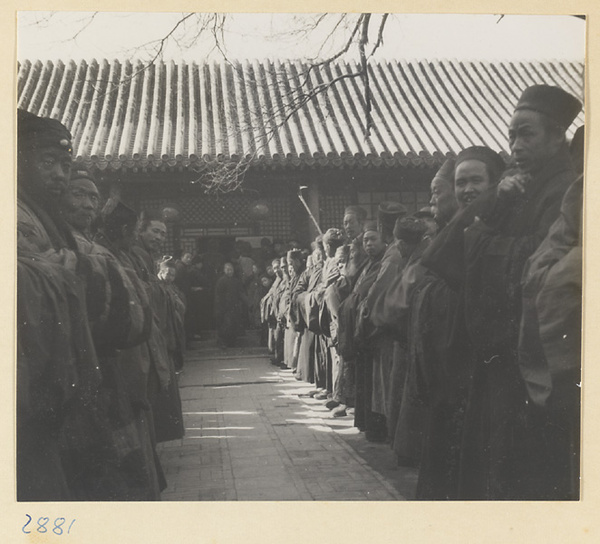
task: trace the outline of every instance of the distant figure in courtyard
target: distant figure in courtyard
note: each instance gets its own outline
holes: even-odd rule
[[[232,264],[228,262],[223,266],[224,275],[218,279],[215,289],[215,317],[217,328],[217,339],[219,347],[231,347],[235,345],[237,337],[242,333],[243,323],[243,319],[246,306],[246,294],[241,280],[234,275],[234,268]]]

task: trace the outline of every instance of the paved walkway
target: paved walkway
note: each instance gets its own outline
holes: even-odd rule
[[[222,350],[212,347],[210,342],[204,342],[188,352],[180,384],[186,434],[183,439],[159,445],[159,453],[169,486],[162,494],[163,500],[188,501],[275,500],[404,500],[413,498],[416,479],[416,470],[397,467],[389,445],[368,443],[352,425],[352,417],[333,419],[321,401],[299,397],[312,389],[312,385],[297,381],[291,371],[272,367],[263,348],[237,348]]]

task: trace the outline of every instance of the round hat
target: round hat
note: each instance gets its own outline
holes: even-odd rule
[[[378,220],[387,230],[392,230],[398,217],[407,215],[407,210],[405,206],[398,202],[392,201],[384,201],[379,204],[378,209]]]
[[[427,231],[428,228],[424,220],[413,215],[401,218],[397,221],[394,230],[394,237],[410,245],[417,244],[422,238]]]
[[[582,104],[579,99],[559,87],[546,85],[533,85],[524,90],[514,110],[527,109],[532,110],[546,115],[566,130],[578,115],[582,108]]]
[[[72,138],[70,133],[64,125],[55,119],[40,117],[27,111],[22,109],[17,109],[17,115],[18,137],[18,144],[20,148],[31,147],[37,148],[46,147],[57,147],[72,153]]]

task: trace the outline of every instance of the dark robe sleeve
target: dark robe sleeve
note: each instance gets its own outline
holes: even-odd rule
[[[432,271],[439,277],[445,280],[448,285],[457,291],[464,280],[465,269],[464,256],[464,232],[466,228],[472,225],[476,217],[487,217],[495,205],[496,195],[496,186],[484,193],[464,210],[456,215],[435,237],[424,252],[421,260],[421,264]]]
[[[550,229],[547,237],[527,262],[523,275],[522,304],[523,309],[519,339],[519,364],[531,398],[537,405],[544,405],[553,388],[553,376],[568,372],[577,372],[581,364],[582,261],[581,230],[581,219],[583,187],[582,178],[578,178],[565,194],[560,215]]]
[[[496,355],[517,342],[522,305],[521,294],[521,280],[525,263],[543,240],[552,224],[558,216],[563,192],[560,184],[556,184],[518,212],[522,224],[515,227],[512,209],[516,204],[508,200],[497,204],[490,216],[474,223],[464,231],[465,257],[465,311],[467,327],[470,337],[477,346],[481,356],[487,358]],[[502,225],[502,231],[497,230],[493,225]]]

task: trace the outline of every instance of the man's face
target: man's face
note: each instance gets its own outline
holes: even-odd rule
[[[85,179],[76,179],[69,182],[61,200],[61,209],[63,216],[68,223],[75,228],[81,231],[85,230],[89,228],[97,213],[99,202],[99,194],[95,184],[91,180]]]
[[[363,225],[362,225],[355,213],[349,213],[344,216],[343,221],[343,225],[344,231],[348,239],[352,240],[356,238],[360,233],[362,229]]]
[[[233,277],[234,273],[234,269],[232,265],[230,264],[226,264],[224,267],[224,271],[225,275],[229,277]]]
[[[323,252],[320,248],[316,248],[311,255],[312,255],[312,261],[313,265],[317,265],[323,262],[324,258],[324,256]]]
[[[486,165],[482,161],[471,159],[462,162],[458,165],[455,171],[455,181],[454,186],[456,199],[461,210],[465,208],[475,200],[478,196],[492,185]]]
[[[71,153],[58,147],[49,146],[31,150],[25,169],[25,182],[28,190],[32,196],[42,202],[46,202],[46,199],[57,202],[65,192],[70,175],[72,160]]]
[[[381,235],[378,231],[368,230],[363,237],[363,247],[369,258],[373,258],[380,254],[383,250],[385,246],[382,240]]]
[[[272,267],[273,271],[277,276],[281,276],[281,271],[280,262],[277,260],[272,262]]]
[[[165,223],[157,220],[152,220],[148,225],[146,229],[140,233],[140,238],[146,249],[153,253],[159,253],[161,250],[166,239],[167,231]]]
[[[431,194],[432,194],[430,202],[431,211],[437,221],[444,223],[450,220],[457,208],[457,204],[454,192],[453,184],[443,178],[436,176],[431,183]]]
[[[515,111],[509,126],[509,143],[513,159],[518,168],[524,173],[536,173],[543,167],[545,163],[557,153],[562,143],[561,134],[557,131],[549,130],[542,114],[531,110],[524,109]]]
[[[182,262],[187,265],[190,265],[192,261],[192,255],[189,253],[185,253],[182,257]]]

